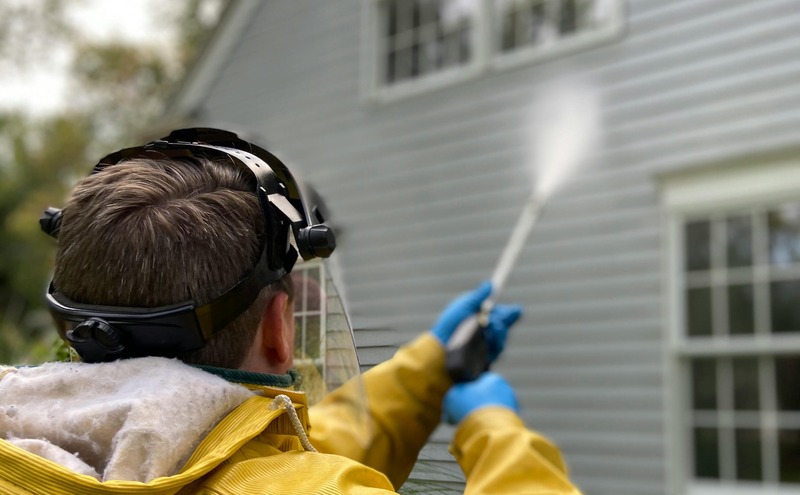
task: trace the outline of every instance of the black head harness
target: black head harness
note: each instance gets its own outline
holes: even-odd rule
[[[255,178],[256,187],[253,193],[258,197],[266,226],[260,249],[260,257],[255,266],[235,284],[209,303],[199,306],[193,300],[166,306],[145,308],[80,304],[68,299],[51,282],[46,298],[61,335],[86,362],[102,362],[131,357],[150,356],[174,356],[200,348],[212,336],[224,328],[251,305],[261,290],[290,272],[299,255],[305,260],[330,256],[335,246],[334,236],[316,205],[308,205],[299,184],[280,160],[264,149],[241,139],[232,132],[208,128],[192,128],[173,131],[169,136],[142,146],[120,150],[101,159],[91,174],[127,160],[138,158],[159,159],[174,159],[200,157],[216,161],[226,161]],[[40,221],[42,229],[56,239],[61,226],[61,210],[49,207]]]

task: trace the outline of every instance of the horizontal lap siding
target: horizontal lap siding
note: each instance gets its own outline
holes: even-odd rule
[[[800,13],[796,0],[631,0],[627,6],[626,35],[618,42],[539,65],[486,74],[458,85],[384,105],[367,105],[359,98],[361,1],[294,0],[263,2],[201,109],[208,121],[239,123],[260,130],[271,147],[320,189],[342,229],[339,251],[363,369],[390,358],[397,346],[428,328],[451,297],[489,276],[530,189],[527,108],[539,89],[559,75],[581,74],[596,81],[604,102],[605,148],[553,198],[510,279],[502,300],[524,303],[526,313],[497,369],[507,375],[519,391],[526,421],[562,446],[576,481],[589,494],[664,494],[662,244],[656,173],[799,144],[800,112]],[[413,476],[445,491],[460,487],[445,449],[452,429],[440,428],[421,457],[428,460]]]

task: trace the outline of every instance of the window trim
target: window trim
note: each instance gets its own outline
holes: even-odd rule
[[[663,267],[665,321],[664,336],[665,470],[668,493],[695,495],[749,494],[800,495],[800,485],[796,488],[769,483],[741,483],[712,482],[695,479],[692,473],[693,459],[692,438],[686,425],[691,413],[686,386],[689,381],[687,361],[691,358],[703,356],[722,358],[746,354],[762,356],[800,352],[800,336],[775,336],[755,335],[742,338],[693,338],[691,342],[684,333],[683,291],[686,285],[683,266],[683,225],[686,220],[697,214],[711,215],[735,209],[754,207],[797,199],[800,188],[800,154],[794,150],[770,156],[748,157],[734,163],[715,164],[677,171],[658,177],[664,236]]]
[[[386,104],[449,87],[478,77],[487,73],[500,72],[528,65],[533,65],[616,41],[624,35],[625,0],[607,0],[614,3],[612,10],[613,22],[603,27],[572,36],[546,47],[526,47],[507,53],[496,52],[498,19],[492,6],[492,0],[478,0],[477,14],[473,16],[474,26],[472,36],[474,59],[471,63],[437,72],[418,79],[411,79],[388,86],[381,84],[384,63],[380,54],[385,53],[385,44],[377,29],[379,25],[379,4],[386,0],[362,0],[361,4],[360,67],[360,98],[366,103]]]

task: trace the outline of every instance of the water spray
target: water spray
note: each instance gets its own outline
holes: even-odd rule
[[[575,83],[558,85],[544,91],[534,103],[529,124],[535,138],[531,161],[535,166],[535,183],[532,193],[526,202],[516,224],[492,275],[492,293],[482,306],[480,312],[461,323],[446,345],[446,368],[454,382],[472,381],[489,368],[488,347],[484,331],[488,325],[491,311],[544,208],[549,198],[584,161],[589,151],[597,145],[599,135],[598,102],[591,86]]]

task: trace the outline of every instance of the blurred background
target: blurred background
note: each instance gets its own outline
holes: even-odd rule
[[[99,0],[1,0],[0,11],[0,187],[0,362],[27,363],[53,358],[58,347],[48,313],[43,308],[43,292],[49,278],[55,244],[41,233],[37,223],[44,206],[61,206],[71,185],[79,178],[85,176],[99,157],[122,146],[138,144],[149,130],[147,126],[162,118],[166,101],[205,42],[227,3],[223,0],[190,0],[165,3],[146,0],[115,2]]]
[[[546,191],[546,207],[511,272],[501,301],[523,303],[525,313],[497,367],[517,389],[525,421],[561,446],[576,482],[589,495],[800,495],[800,121],[800,4],[795,0],[245,0],[220,1],[0,0],[0,323],[0,359],[31,363],[53,357],[54,336],[41,302],[54,248],[36,222],[44,206],[61,204],[69,186],[107,152],[185,124],[230,126],[250,133],[316,187],[330,208],[339,246],[330,264],[303,265],[296,269],[321,283],[308,285],[301,308],[301,342],[310,367],[323,370],[327,321],[316,301],[327,300],[322,281],[335,278],[353,323],[362,370],[388,359],[398,347],[428,328],[451,297],[489,278],[531,191]],[[464,479],[447,448],[454,430],[442,425],[426,447],[404,493],[461,493]]]

